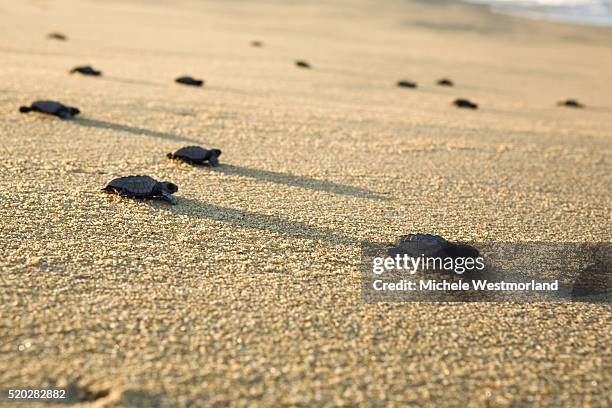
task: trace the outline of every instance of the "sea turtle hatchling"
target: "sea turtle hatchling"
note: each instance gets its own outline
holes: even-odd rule
[[[175,80],[175,82],[186,85],[195,86],[202,86],[204,83],[204,81],[199,79],[194,79],[193,77],[189,76],[181,76]]]
[[[57,116],[63,119],[67,119],[71,118],[80,113],[80,110],[77,108],[64,105],[58,102],[54,101],[39,100],[34,102],[29,106],[21,106],[19,110],[23,113],[27,113],[31,111],[43,113]]]
[[[117,194],[122,197],[135,198],[161,198],[173,205],[177,203],[177,199],[171,195],[178,191],[178,186],[170,182],[160,182],[149,176],[137,175],[117,178],[112,180],[101,190],[111,193]]]
[[[206,161],[211,166],[218,166],[219,164],[218,158],[221,154],[221,149],[205,149],[199,146],[188,146],[180,149],[173,153],[168,153],[167,156],[170,159],[179,160],[189,164],[205,164]]]
[[[456,106],[460,108],[474,109],[478,109],[478,105],[466,99],[457,99],[452,103]]]
[[[397,82],[397,86],[399,87],[410,88],[416,88],[417,86],[418,85],[414,82],[413,82],[406,80],[401,80]]]
[[[576,108],[584,108],[584,105],[576,100],[574,99],[566,99],[568,100],[558,102],[558,105],[561,106]]]
[[[93,76],[99,76],[103,73],[101,71],[97,70],[90,66],[80,66],[73,68],[70,72],[70,74],[79,73],[84,75]]]
[[[47,38],[56,40],[65,41],[67,40],[67,36],[61,33],[57,32],[52,32],[47,35]]]
[[[307,62],[303,60],[297,60],[296,62],[295,60],[295,65],[300,68],[310,69],[311,67],[311,65]]]
[[[417,233],[413,234],[403,235],[399,237],[398,245],[388,250],[389,255],[396,253],[406,253],[413,256],[436,256],[456,258],[457,257],[471,257],[475,258],[479,256],[478,250],[471,245],[463,244],[453,243],[438,235]]]
[[[437,81],[437,85],[442,86],[447,86],[451,87],[455,85],[454,84],[452,80],[445,78],[444,78]]]

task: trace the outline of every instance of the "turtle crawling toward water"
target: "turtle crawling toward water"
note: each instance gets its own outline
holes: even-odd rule
[[[451,87],[455,85],[454,84],[450,79],[444,78],[437,81],[437,85],[442,86],[447,86]]]
[[[393,257],[406,254],[412,257],[428,257],[451,258],[455,259],[460,257],[467,258],[478,258],[480,255],[478,250],[474,247],[470,245],[464,244],[453,243],[438,235],[416,233],[400,236],[398,244],[388,249],[388,255]]]
[[[193,77],[189,76],[181,76],[175,80],[175,82],[186,85],[195,86],[202,86],[204,83],[204,81],[199,79],[194,79]]]
[[[48,38],[51,39],[63,41],[65,41],[67,40],[67,36],[61,33],[57,32],[52,32],[47,35]]]
[[[457,99],[452,103],[456,106],[460,108],[474,109],[478,109],[478,105],[466,99]]]
[[[99,76],[103,73],[102,72],[98,70],[96,70],[90,66],[80,66],[73,68],[70,72],[70,74],[77,73],[83,74],[84,75],[95,76]]]
[[[417,86],[417,84],[413,82],[406,80],[401,80],[397,82],[397,86],[399,87],[412,88],[416,88]]]
[[[175,160],[179,160],[189,164],[194,164],[203,165],[206,161],[211,166],[218,166],[219,164],[218,158],[221,154],[221,149],[205,149],[199,146],[188,146],[180,149],[173,153],[167,153],[167,158]]]
[[[575,108],[584,108],[585,106],[581,103],[574,99],[566,99],[568,100],[558,102],[559,107],[560,106],[563,106]]]
[[[311,67],[311,66],[308,62],[301,60],[297,60],[295,63],[296,66],[301,68],[310,69]]]
[[[122,197],[135,198],[161,198],[173,205],[177,203],[177,199],[171,195],[178,191],[178,186],[170,182],[160,182],[149,176],[137,175],[117,178],[112,180],[101,190],[111,193],[117,194]]]
[[[71,118],[80,113],[80,111],[78,108],[67,106],[55,101],[50,101],[40,100],[34,102],[29,106],[21,106],[19,110],[22,113],[27,113],[32,111],[57,116],[63,119],[67,119]]]

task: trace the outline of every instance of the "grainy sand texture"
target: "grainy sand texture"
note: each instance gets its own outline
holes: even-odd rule
[[[586,242],[611,241],[612,29],[582,27],[489,14],[486,9],[449,2],[375,0],[301,1],[193,1],[0,0],[0,389],[69,387],[75,397],[66,403],[84,407],[484,407],[609,407],[612,403],[610,304],[572,303],[363,303],[359,267],[361,242],[394,242],[401,233],[437,233],[451,240]],[[178,204],[124,199],[100,191],[113,177],[143,173],[178,184]],[[223,149],[220,168],[192,167],[167,160],[165,154],[190,144]],[[17,110],[37,99],[54,99],[81,109],[74,121]],[[104,72],[99,78],[67,74],[74,66],[89,64]],[[469,98],[481,106],[475,112],[451,106],[455,97]],[[203,88],[173,83],[182,74],[206,80]],[[558,108],[557,101],[576,97],[587,109]],[[401,78],[419,83],[416,90],[396,87]],[[454,80],[455,88],[434,85],[442,76]],[[54,30],[67,35],[67,42],[46,38]],[[293,64],[301,58],[313,68],[302,70]],[[54,406],[29,402],[13,406]]]

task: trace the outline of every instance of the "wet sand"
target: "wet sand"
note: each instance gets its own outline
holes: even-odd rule
[[[0,139],[3,153],[0,165],[0,389],[74,385],[83,406],[386,406],[580,406],[603,407],[612,405],[610,305],[582,303],[454,303],[366,304],[361,300],[360,242],[391,242],[407,232],[434,232],[452,240],[588,242],[610,241],[612,85],[612,30],[533,21],[491,14],[481,7],[408,1],[222,2],[218,1],[114,2],[64,0],[0,3]],[[112,177],[142,173],[178,184],[178,205],[122,199],[99,191]],[[164,155],[190,143],[223,149],[220,168],[193,168],[167,160]],[[82,110],[72,122],[17,110],[36,99],[56,99]],[[70,68],[87,63],[104,72],[100,79],[67,74]],[[173,83],[182,74],[206,80],[201,90]],[[451,102],[462,96],[481,105],[477,111],[458,109]],[[587,109],[559,108],[556,101],[577,97]],[[396,87],[401,78],[419,83],[417,90]],[[445,76],[455,81],[455,88],[438,87],[434,83]],[[67,42],[45,38],[53,30],[67,35]],[[311,70],[295,68],[296,59],[311,63]]]

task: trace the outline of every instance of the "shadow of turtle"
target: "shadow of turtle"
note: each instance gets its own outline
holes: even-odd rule
[[[162,86],[161,84],[149,81],[135,79],[103,75],[98,78],[98,79],[103,80],[121,83],[136,85],[141,85],[161,87]]]
[[[222,164],[220,167],[208,167],[214,171],[229,175],[248,177],[261,181],[269,182],[293,187],[297,187],[319,191],[323,191],[331,193],[375,200],[386,200],[387,198],[369,190],[361,188],[313,178],[265,170],[249,168],[227,164]]]
[[[109,129],[128,133],[153,137],[169,140],[200,144],[203,143],[202,141],[171,133],[156,131],[148,129],[125,125],[93,119],[83,118],[77,118],[72,118],[71,122],[85,127],[105,129]]]
[[[127,407],[141,407],[145,408],[157,406],[162,406],[165,398],[164,394],[160,393],[153,393],[147,390],[139,389],[128,389],[121,392],[120,403]]]
[[[360,241],[340,231],[311,225],[305,222],[288,220],[275,216],[235,208],[223,207],[184,197],[178,197],[178,204],[173,206],[151,200],[146,202],[150,205],[167,211],[177,215],[183,215],[188,217],[204,219],[229,224],[238,228],[253,229],[281,234],[293,238],[327,242],[336,245],[359,245]]]
[[[266,95],[265,93],[260,91],[246,90],[242,90],[238,88],[226,87],[222,86],[212,85],[205,84],[204,86],[206,91],[215,91],[236,94],[236,95],[253,96],[257,96]]]

